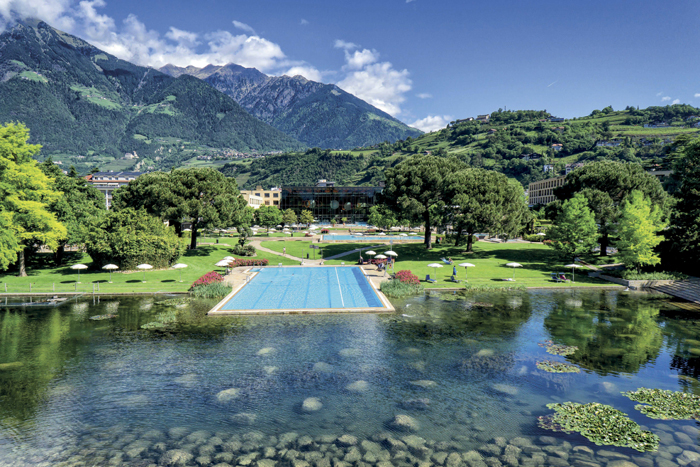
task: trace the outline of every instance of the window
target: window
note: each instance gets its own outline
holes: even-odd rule
[[[270,194],[268,193],[266,193],[264,194],[265,198],[269,198],[270,196]]]
[[[279,194],[277,193],[273,193],[273,197],[276,198],[280,197],[279,196]]]
[[[270,205],[270,202],[269,201],[265,201],[265,205]]]
[[[274,205],[279,205],[279,201],[276,200],[274,201],[273,202]]]
[[[260,193],[255,193],[255,197],[256,196],[260,197],[261,196]]]

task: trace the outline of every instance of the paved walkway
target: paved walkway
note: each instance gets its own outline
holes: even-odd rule
[[[304,259],[287,254],[283,254],[279,252],[261,246],[262,240],[251,240],[250,244],[255,248],[265,252],[284,257],[301,262],[302,260],[305,265],[320,265],[321,261],[338,259],[351,254],[356,254],[362,251],[370,250],[375,248],[379,248],[386,245],[381,244],[359,248],[336,255],[321,259],[311,260],[313,259]],[[311,239],[314,237],[306,237],[305,240]]]
[[[675,297],[683,299],[696,304],[700,304],[700,278],[694,277],[689,277],[684,280],[675,281],[671,284],[667,285],[661,285],[652,287],[652,289],[662,292]]]

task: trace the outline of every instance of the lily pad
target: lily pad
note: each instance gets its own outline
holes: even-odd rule
[[[640,388],[636,391],[622,392],[623,395],[636,402],[641,402],[635,408],[652,419],[675,420],[682,420],[693,419],[700,420],[700,396],[687,393],[665,390],[644,388]]]
[[[569,346],[561,344],[554,344],[551,340],[547,340],[547,341],[537,344],[541,347],[545,347],[547,352],[554,355],[565,356],[572,355],[578,350],[578,346]]]
[[[115,318],[118,316],[114,314],[105,314],[103,315],[99,315],[93,316],[88,319],[92,320],[105,320]]]
[[[659,442],[659,437],[651,432],[642,430],[640,426],[628,418],[626,414],[610,406],[597,403],[580,404],[571,402],[547,404],[547,407],[556,411],[552,415],[539,417],[538,424],[541,428],[568,433],[577,432],[595,444],[628,447],[641,452],[658,450]]]
[[[543,361],[535,363],[538,369],[552,373],[580,373],[580,368],[574,365],[567,363],[563,362],[549,361]]]
[[[174,306],[187,304],[191,301],[191,297],[178,297],[180,298],[176,298],[164,300],[156,302],[154,303],[157,305],[170,306]]]

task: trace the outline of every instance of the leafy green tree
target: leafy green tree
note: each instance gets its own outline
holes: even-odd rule
[[[649,174],[640,164],[608,161],[601,161],[588,164],[571,172],[567,177],[565,184],[554,191],[557,198],[563,201],[571,198],[579,192],[583,193],[596,217],[596,221],[600,228],[601,256],[605,256],[620,213],[620,206],[630,193],[635,190],[641,191],[654,205],[659,207],[665,217],[670,207],[670,200],[662,185],[654,175]]]
[[[279,208],[275,206],[262,206],[255,211],[255,222],[259,225],[263,226],[267,228],[272,228],[282,223],[283,221],[283,215]]]
[[[556,221],[556,225],[548,231],[548,236],[552,241],[550,245],[560,252],[566,259],[573,259],[578,256],[591,251],[596,244],[599,235],[597,229],[594,216],[585,197],[581,194],[577,194],[572,198],[564,201],[561,212]]]
[[[295,212],[291,209],[287,209],[283,211],[282,216],[283,221],[281,222],[285,225],[292,225],[297,223],[297,216]]]
[[[110,210],[100,224],[90,231],[86,240],[86,250],[93,260],[93,268],[99,268],[109,263],[115,263],[123,270],[133,270],[138,264],[145,263],[149,264],[156,268],[167,268],[181,256],[184,250],[184,243],[180,241],[173,228],[165,226],[161,219],[147,213],[145,209],[136,210],[131,207],[119,210]]]
[[[398,225],[398,221],[395,213],[385,205],[381,204],[370,207],[369,211],[368,223],[383,229],[387,230],[394,226]]]
[[[56,265],[61,265],[66,244],[84,244],[88,233],[102,219],[106,212],[104,197],[99,191],[80,177],[67,176],[54,164],[51,158],[47,158],[44,162],[39,165],[43,173],[54,180],[54,187],[64,195],[49,204],[49,210],[55,214],[57,218],[67,229],[67,237],[61,241],[55,252]]]
[[[49,205],[61,198],[62,194],[54,188],[54,180],[43,173],[36,162],[32,157],[39,153],[41,146],[28,144],[29,130],[22,124],[10,123],[0,127],[0,213],[5,233],[0,235],[0,266],[5,268],[19,258],[19,276],[26,276],[25,250],[34,243],[47,246],[52,249],[56,249],[60,241],[67,237],[67,230],[50,210]],[[11,234],[15,240],[8,239]]]
[[[410,157],[393,167],[386,170],[386,186],[384,193],[386,203],[397,213],[409,220],[421,220],[425,228],[425,238],[424,242],[427,249],[432,247],[431,240],[432,226],[440,224],[435,217],[437,212],[442,210],[448,200],[445,188],[447,176],[468,166],[455,158],[419,155]]]
[[[313,221],[313,215],[311,211],[309,210],[302,210],[301,215],[300,213],[299,221],[303,224],[310,225]]]
[[[467,251],[472,252],[473,235],[478,232],[506,231],[511,234],[521,230],[529,217],[527,205],[524,198],[522,186],[510,183],[505,175],[479,168],[470,168],[448,175],[446,182],[446,188],[450,201],[446,210],[451,221],[457,233],[455,241],[457,246],[462,244],[463,232],[467,232]]]
[[[160,172],[144,175],[115,192],[114,208],[118,210],[130,207],[137,209],[144,208],[161,219],[171,221],[179,233],[182,221],[191,221],[191,249],[196,249],[197,233],[199,229],[225,228],[230,226],[237,227],[249,222],[249,211],[245,211],[246,203],[239,192],[235,180],[226,177],[221,173],[211,168],[188,168],[174,170],[168,174]]]
[[[629,267],[635,267],[638,271],[643,266],[648,265],[652,266],[660,263],[660,258],[653,250],[662,242],[663,237],[657,234],[666,227],[666,223],[662,221],[662,216],[660,210],[657,206],[652,206],[651,202],[639,191],[634,190],[627,198],[622,205],[618,231],[619,240],[615,243],[619,251],[619,258]]]
[[[674,165],[674,175],[679,185],[675,194],[677,201],[672,214],[669,228],[665,235],[667,240],[664,257],[664,262],[691,273],[696,273],[698,264],[700,264],[700,140],[696,139],[691,141],[685,140],[679,147],[676,161]]]

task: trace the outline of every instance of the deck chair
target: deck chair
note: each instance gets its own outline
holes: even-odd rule
[[[559,273],[559,280],[565,282],[571,281],[569,280],[571,279],[567,279],[564,273]]]
[[[448,281],[456,283],[462,282],[460,280],[455,277],[457,276],[452,275]]]
[[[558,274],[556,273],[551,273],[551,279],[555,281],[556,282],[561,282],[561,280]]]
[[[428,275],[430,274],[426,275],[426,282],[428,282],[432,283],[437,282],[435,279],[431,279],[430,275]]]

